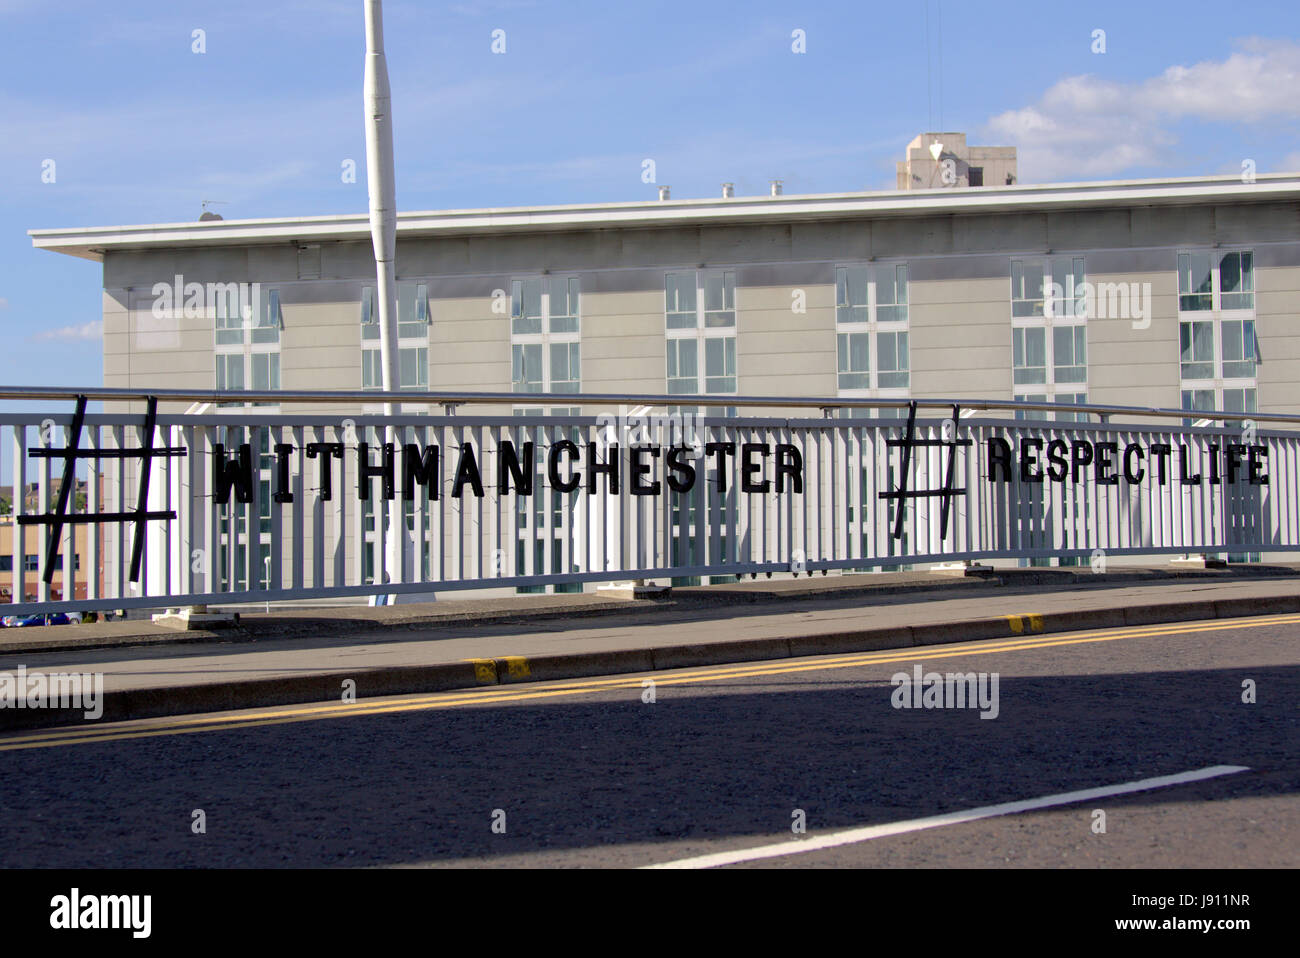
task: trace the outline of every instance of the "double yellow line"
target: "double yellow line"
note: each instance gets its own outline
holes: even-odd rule
[[[484,705],[643,688],[649,679],[658,687],[917,661],[1015,652],[1046,648],[1192,633],[1272,627],[1300,623],[1300,615],[1290,614],[1190,623],[1172,623],[1136,628],[1112,629],[1019,639],[995,639],[972,643],[906,648],[873,653],[813,657],[794,661],[778,660],[659,673],[640,673],[635,676],[550,683],[531,689],[514,686],[483,688],[402,698],[386,697],[375,701],[294,707],[174,720],[165,723],[125,729],[120,725],[67,728],[0,738],[0,751],[9,751],[235,729],[338,718],[368,716],[476,705]]]

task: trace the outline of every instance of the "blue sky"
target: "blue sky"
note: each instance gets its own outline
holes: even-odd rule
[[[789,193],[892,188],[894,164],[913,135],[937,127],[965,131],[975,143],[1018,146],[1022,182],[1239,172],[1246,158],[1261,172],[1300,169],[1300,10],[1295,3],[1087,3],[929,3],[929,83],[925,0],[909,4],[846,2],[546,2],[483,0],[442,3],[389,0],[384,9],[396,131],[398,204],[403,210],[652,199],[656,187],[641,180],[642,160],[655,159],[658,184],[671,184],[675,198],[717,195],[721,181],[733,181],[739,195],[765,192],[768,179],[782,178]],[[361,82],[363,43],[362,0],[85,0],[0,0],[0,321],[8,348],[0,383],[100,385],[100,269],[96,263],[31,249],[27,229],[194,220],[206,198],[227,218],[362,212],[366,209]],[[342,183],[341,163],[358,161],[357,183]],[[506,53],[491,53],[492,31],[505,30]],[[806,31],[806,54],[791,52],[794,29]],[[1105,30],[1106,53],[1091,52],[1095,29]],[[192,52],[195,29],[205,30],[206,53]],[[55,183],[40,179],[46,159],[55,160]]]

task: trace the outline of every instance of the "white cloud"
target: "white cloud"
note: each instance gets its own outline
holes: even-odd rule
[[[1174,148],[1180,143],[1172,125],[1181,120],[1258,125],[1270,120],[1300,118],[1300,99],[1294,93],[1300,86],[1300,43],[1253,38],[1239,42],[1237,51],[1222,60],[1171,66],[1162,73],[1136,83],[1115,82],[1092,75],[1067,77],[1051,86],[1037,103],[993,116],[986,125],[989,141],[1017,146],[1022,183],[1112,176],[1137,168],[1169,165],[1179,161]]]
[[[6,298],[0,297],[0,310],[7,309],[10,304]]]
[[[38,332],[31,337],[32,341],[43,342],[68,342],[101,341],[103,333],[103,321],[94,321],[81,325],[72,325]]]

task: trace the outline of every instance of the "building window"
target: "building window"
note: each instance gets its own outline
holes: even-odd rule
[[[523,343],[512,343],[512,383],[515,392],[532,393],[540,393],[544,391],[544,373],[542,359],[543,352],[541,344]]]
[[[398,282],[397,287],[398,368],[398,388],[402,390],[425,390],[429,384],[428,333],[431,320],[428,299],[428,286],[422,283]],[[362,389],[380,391],[383,387],[381,337],[375,287],[365,287],[362,292],[360,315],[362,355]]]
[[[893,395],[906,396],[910,383],[908,280],[908,267],[902,263],[836,267],[836,310],[838,387],[840,394],[860,396]]]
[[[1085,265],[1083,257],[1053,257],[1033,259],[1025,258],[1011,260],[1011,301],[1013,318],[1031,318],[1048,316],[1054,318],[1084,318],[1085,308],[1083,284],[1085,280]]]
[[[1253,378],[1256,374],[1256,361],[1255,324],[1253,319],[1229,320],[1225,319],[1220,321],[1224,378]]]
[[[705,348],[705,393],[734,393],[736,389],[736,340],[734,336],[722,338],[709,338],[704,340]]]
[[[1208,311],[1213,309],[1212,275],[1210,254],[1206,252],[1178,254],[1179,308],[1181,312],[1198,311]]]
[[[1086,345],[1086,329],[1082,324],[1071,326],[1054,326],[1053,331],[1053,377],[1056,384],[1079,383],[1086,382],[1087,376]]]
[[[1255,413],[1257,366],[1260,360],[1255,323],[1255,297],[1252,250],[1190,250],[1177,253],[1180,365],[1182,408],[1196,412],[1216,410]]]
[[[216,366],[216,386],[218,390],[242,391],[245,387],[245,358],[241,350],[240,354],[218,353],[215,358]]]
[[[684,272],[668,273],[666,279],[666,324],[668,329],[694,329],[697,325],[696,273],[692,272]]]
[[[1214,325],[1212,321],[1185,321],[1180,323],[1180,351],[1181,375],[1184,380],[1214,379],[1214,360],[1213,331]]]
[[[580,344],[576,342],[553,342],[549,344],[550,360],[551,392],[578,393],[580,383]]]
[[[1256,401],[1256,392],[1255,388],[1231,387],[1225,387],[1223,391],[1222,409],[1226,412],[1253,413],[1257,412]]]
[[[667,342],[667,391],[671,394],[694,394],[699,392],[698,341],[693,338],[669,338]]]
[[[1046,331],[1043,327],[1031,328],[1013,328],[1013,384],[1018,385],[1042,385],[1047,383],[1047,364]]]
[[[244,303],[239,284],[230,284],[228,288],[218,291],[214,306],[215,328],[215,385],[218,390],[240,391],[245,390],[272,391],[280,389],[280,336],[283,323],[279,291],[255,286],[256,293],[248,303]]]
[[[24,556],[23,568],[27,572],[34,572],[39,571],[40,556],[35,553],[29,553]],[[0,555],[0,572],[13,572],[13,554]],[[55,556],[53,567],[57,573],[61,573],[64,567],[64,557],[61,552]],[[73,571],[81,571],[81,554],[78,552],[73,554]]]
[[[1242,309],[1247,310],[1254,310],[1253,253],[1249,251],[1235,251],[1223,254],[1220,259],[1218,275],[1219,281],[1220,309],[1225,311]]]
[[[1010,266],[1010,307],[1012,322],[1012,382],[1014,398],[1020,401],[1070,405],[1087,402],[1087,313],[1084,295],[1085,260],[1081,257],[1012,258]],[[1087,419],[1086,414],[1060,413],[1055,418],[1068,421]],[[1022,418],[1047,418],[1046,412],[1035,412]]]
[[[972,187],[979,187],[984,185],[984,171],[982,167],[968,167],[968,185]]]
[[[871,386],[870,363],[870,333],[838,333],[838,386],[840,390],[869,390]]]
[[[250,355],[251,377],[251,389],[259,391],[279,390],[280,386],[280,353],[276,352],[257,352]]]
[[[512,389],[520,393],[578,393],[581,385],[580,303],[580,284],[578,276],[540,276],[512,280],[511,344],[512,352]]]
[[[666,370],[667,392],[675,394],[735,393],[737,389],[735,273],[729,270],[669,271],[665,279]]]

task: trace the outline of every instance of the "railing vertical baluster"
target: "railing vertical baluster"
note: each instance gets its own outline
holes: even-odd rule
[[[26,514],[27,474],[27,424],[15,423],[12,428],[14,461],[13,470],[13,501],[12,505],[13,531],[12,539],[13,575],[11,590],[11,599],[14,604],[26,601],[26,529],[20,522],[22,516]]]
[[[348,542],[355,532],[349,530],[349,518],[346,504],[350,496],[349,475],[349,463],[352,457],[347,454],[348,431],[337,425],[329,425],[322,428],[326,442],[343,444],[345,452],[342,457],[332,461],[328,452],[322,452],[323,468],[331,472],[333,484],[330,514],[332,530],[332,546],[330,580],[332,587],[339,588],[348,585]],[[354,548],[359,554],[362,544],[354,542]],[[359,502],[356,511],[360,512]]]
[[[89,600],[102,598],[104,587],[101,566],[103,558],[102,525],[87,525],[84,535],[88,567],[86,571],[86,596]],[[103,475],[102,460],[92,458],[87,465],[87,512],[93,515],[102,511],[102,479]],[[102,435],[100,425],[91,425],[87,431],[87,446],[92,450],[102,450]]]
[[[271,472],[268,490],[269,497],[268,506],[270,517],[269,566],[267,578],[267,590],[273,592],[282,590],[284,554],[284,538],[283,503],[277,499],[277,493],[292,492],[292,488],[283,490],[278,488],[279,478],[279,447],[283,444],[284,434],[282,425],[275,425],[268,430],[268,451],[271,457]],[[259,520],[259,543],[260,541],[260,518]]]
[[[411,570],[409,581],[428,582],[428,573],[426,567],[428,520],[427,496],[431,493],[429,487],[416,485],[413,489],[414,496],[411,506],[413,517]],[[422,450],[426,444],[425,427],[417,425],[409,428],[408,441]],[[399,468],[403,468],[403,458],[398,456]],[[399,495],[403,494],[399,488]]]
[[[485,579],[485,554],[487,543],[484,498],[476,495],[471,491],[469,500],[472,504],[472,529],[471,533],[474,579]],[[479,425],[473,432],[478,460],[480,464],[485,493],[495,482],[494,474],[495,460],[489,454],[488,445],[485,440],[486,428]]]
[[[305,514],[307,507],[304,477],[306,466],[305,446],[306,434],[304,427],[296,426],[291,429],[292,444],[294,448],[291,457],[293,472],[291,481],[293,500],[291,505],[292,549],[293,553],[291,587],[296,590],[302,590],[305,586]],[[313,558],[319,545],[319,539],[313,538]]]
[[[300,460],[299,488],[306,484],[303,476],[309,467],[313,472],[313,484],[310,499],[312,511],[311,519],[312,561],[311,586],[315,589],[323,589],[327,586],[325,559],[327,546],[326,539],[325,502],[316,476],[322,468],[332,466],[328,454],[317,448],[317,456],[310,468],[304,459]],[[312,444],[328,442],[326,426],[310,426],[304,437],[310,436]]]
[[[46,531],[44,527],[37,527],[38,539],[35,548],[38,562],[37,591],[38,601],[45,603],[50,602],[51,588],[46,576],[47,566],[53,559],[43,546],[41,533]],[[38,505],[39,513],[45,515],[50,514],[51,504],[51,459],[47,456],[41,458],[38,469]],[[49,450],[53,431],[42,424],[39,430],[39,442],[41,450]]]
[[[450,578],[447,566],[446,543],[448,539],[447,530],[447,499],[450,487],[449,483],[454,468],[449,461],[450,451],[446,442],[447,432],[445,426],[440,425],[431,428],[439,446],[440,452],[437,476],[438,491],[434,513],[433,546],[431,560],[434,564],[434,578],[441,583]]]

